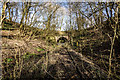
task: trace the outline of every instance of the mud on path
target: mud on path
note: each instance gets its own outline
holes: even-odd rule
[[[72,49],[71,49],[69,45],[61,45],[51,46],[47,46],[46,42],[39,40],[32,40],[28,41],[24,40],[20,40],[12,39],[2,38],[2,59],[4,59],[8,57],[13,56],[19,55],[18,59],[23,57],[19,57],[25,54],[26,53],[33,53],[37,55],[35,56],[29,57],[29,59],[23,59],[23,61],[18,60],[19,65],[15,73],[21,73],[20,74],[19,78],[22,79],[29,78],[36,79],[38,80],[42,78],[45,79],[50,79],[48,78],[55,79],[78,79],[95,78],[106,78],[106,74],[107,75],[104,70],[102,70],[95,64],[90,60],[82,55],[82,54],[77,52]],[[9,76],[11,75],[7,73],[13,73],[13,71],[16,65],[16,60],[14,60],[14,66],[12,66],[12,68],[7,67],[8,69],[8,71],[5,71],[3,67],[3,70],[4,76]],[[37,51],[36,48],[41,48],[45,50],[43,51]],[[22,72],[19,72],[19,66],[22,66],[21,71]],[[10,65],[13,64],[12,62]],[[12,72],[9,72],[10,71]]]

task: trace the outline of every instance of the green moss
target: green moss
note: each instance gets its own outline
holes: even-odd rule
[[[13,61],[14,60],[10,58],[6,58],[4,61],[4,63],[9,63]]]
[[[39,52],[42,51],[46,51],[43,49],[38,47],[38,48],[35,49]]]
[[[27,52],[27,54],[26,52],[24,56],[23,54],[23,58],[25,59],[28,59],[32,57],[36,56],[36,54]]]

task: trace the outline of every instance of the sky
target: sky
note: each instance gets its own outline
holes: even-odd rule
[[[56,17],[58,17],[58,24],[60,24],[55,26],[62,27],[57,29],[63,31],[69,29],[71,25],[70,24],[70,20],[69,22],[70,18],[70,15],[69,17],[70,13],[70,11],[69,13],[67,2],[61,2],[63,3],[56,2],[58,3],[54,3],[56,4],[60,6],[60,7],[56,12],[57,15],[60,15]],[[43,21],[43,18],[47,20],[47,16],[49,15],[44,14],[43,13],[41,17],[38,12],[37,14],[36,12],[35,17],[34,16],[32,21],[33,23],[35,19],[36,20]],[[20,3],[18,7],[19,8],[18,17],[16,21],[19,22],[20,22],[22,15],[21,14],[23,13],[20,12],[22,4]],[[72,18],[71,22],[73,27],[77,26],[75,24],[75,19],[76,21],[74,14],[75,16],[74,12],[71,17],[72,17]],[[39,26],[36,27],[43,28],[44,27],[43,23],[39,23]],[[34,13],[34,10],[30,12],[32,13],[30,16],[29,20],[31,21],[31,19]],[[51,21],[53,23],[57,23],[55,21]],[[53,3],[47,3],[47,5],[51,4]],[[14,15],[16,14],[14,13],[13,13]]]
[[[61,4],[61,7],[56,11],[56,14],[58,14],[59,16],[57,16],[59,19],[58,22],[60,25],[56,25],[62,28],[58,30],[62,30],[62,31],[66,29],[66,26],[69,26],[66,22],[68,22],[68,19],[69,19],[69,11],[68,8],[66,8],[67,6],[65,6],[66,5],[66,3]],[[34,22],[34,20],[39,20],[39,21],[43,21],[43,16],[44,16],[44,18],[47,20],[47,16],[48,16],[47,14],[42,14],[42,16],[41,17],[39,13],[37,13],[35,14],[35,17],[33,17],[33,22]],[[19,8],[18,17],[17,19],[16,22],[20,22],[22,15],[21,15],[22,13],[20,12],[21,6],[22,4],[20,3],[18,7]],[[33,15],[34,14],[34,10],[33,11],[31,11],[32,14],[31,15],[29,19],[30,19],[30,22]],[[39,23],[40,26],[39,27],[43,26],[43,23]],[[57,5],[60,5],[58,2]],[[3,9],[0,9],[0,11],[2,12],[1,10]],[[12,14],[15,15],[15,13]],[[52,23],[55,23],[55,22],[52,22]],[[2,7],[1,5],[0,7]],[[9,18],[9,17],[6,17]],[[61,24],[61,23],[63,23]],[[49,3],[48,3],[49,4]],[[14,9],[13,9],[14,10]],[[38,14],[38,15],[37,15]],[[8,16],[8,15],[7,15]],[[43,27],[42,28],[43,28]]]
[[[57,2],[56,4],[60,6],[62,6],[56,11],[56,15],[57,14],[60,16],[56,16],[60,19],[58,21],[59,25],[55,25],[60,27],[62,28],[58,29],[63,31],[70,28],[70,23],[69,25],[70,20],[69,22],[70,19],[69,14],[70,16],[70,11],[69,13],[67,2],[59,3]],[[42,16],[38,16],[34,17],[34,21],[37,17],[37,20],[41,21],[44,19],[42,18],[47,19],[47,15],[46,14],[42,14]],[[72,17],[72,24],[74,24],[73,27],[77,26],[75,24],[75,19],[74,15],[75,15],[73,12]],[[17,21],[18,22],[20,22],[21,16],[22,18],[21,12],[18,12],[18,16],[19,14]],[[33,17],[34,11],[31,11],[31,13],[32,13],[30,17],[30,22],[31,20],[32,15]],[[39,23],[39,24],[40,29],[43,25],[44,27],[43,23]],[[18,8],[21,8],[21,5],[19,5]],[[0,14],[2,12],[1,8],[0,10]],[[55,23],[55,21],[52,21],[52,23]],[[0,7],[2,7],[1,4]],[[40,14],[38,13],[37,13],[38,15]],[[94,19],[91,20],[94,21]],[[89,21],[88,21],[89,23],[91,22]],[[48,5],[50,4],[49,2]],[[43,7],[43,9],[44,9],[44,8]],[[106,13],[105,12],[105,14],[106,14]],[[44,17],[43,18],[43,16],[44,16]],[[61,23],[62,23],[62,24],[61,25]],[[89,25],[88,26],[89,28]]]
[[[24,1],[37,2],[99,2],[97,1],[102,2],[114,2],[112,1],[117,2],[119,2],[120,0],[11,0],[9,1],[19,2]],[[4,0],[0,0],[2,1]]]

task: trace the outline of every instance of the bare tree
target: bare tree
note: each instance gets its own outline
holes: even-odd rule
[[[24,18],[26,13],[26,16],[27,16],[31,3],[30,2],[26,2],[25,4],[24,2],[24,7],[22,17],[20,23],[20,29],[24,29],[23,24]],[[28,17],[26,17],[26,18],[27,18]],[[25,22],[26,22],[26,21],[25,20]]]
[[[1,29],[2,27],[1,26],[4,19],[6,18],[5,11],[7,7],[7,3],[10,1],[8,0],[4,2],[3,1],[2,13],[0,24]]]

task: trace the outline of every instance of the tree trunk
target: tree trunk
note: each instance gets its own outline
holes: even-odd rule
[[[3,26],[3,24],[2,24],[4,19],[6,18],[5,12],[7,5],[5,4],[7,4],[9,0],[7,0],[7,1],[3,3],[2,12],[2,14],[0,24],[0,28],[4,27]]]

